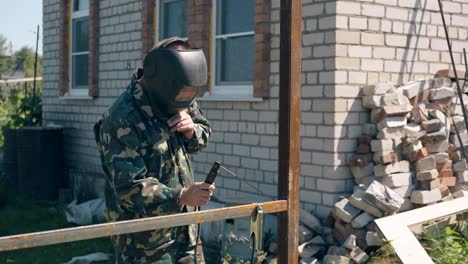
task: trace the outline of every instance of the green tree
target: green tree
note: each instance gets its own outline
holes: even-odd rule
[[[12,66],[12,62],[11,58],[12,57],[7,54],[7,40],[4,36],[0,34],[0,80],[2,75],[10,70]]]
[[[32,48],[28,47],[24,46],[26,47],[23,47],[19,50],[15,52],[14,57],[13,55],[15,62],[15,70],[20,70],[24,71],[25,77],[33,77],[34,75],[34,67],[35,53]],[[38,56],[37,71],[37,76],[41,76],[42,70],[42,57]]]

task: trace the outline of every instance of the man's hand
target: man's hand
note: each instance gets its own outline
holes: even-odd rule
[[[202,182],[197,182],[188,188],[183,188],[178,204],[181,205],[186,205],[195,207],[205,205],[207,204],[213,194],[215,188],[214,184],[209,184]]]
[[[187,112],[187,109],[185,109],[172,116],[167,122],[171,132],[179,132],[183,133],[183,134],[186,139],[190,139],[192,138],[194,134],[194,130],[195,126],[191,117]]]

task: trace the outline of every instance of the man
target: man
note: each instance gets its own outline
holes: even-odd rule
[[[207,69],[205,56],[201,50],[191,49],[189,44],[180,38],[174,37],[160,42],[145,56],[143,68],[136,70],[127,89],[109,108],[96,123],[94,131],[104,171],[107,177],[105,194],[107,207],[106,214],[107,219],[112,222],[193,211],[195,207],[207,204],[216,187],[202,182],[195,182],[188,154],[195,153],[206,146],[212,129],[194,99],[207,80]],[[196,246],[196,225],[190,225],[143,232],[119,235],[112,238],[114,243],[117,263],[194,263],[194,250]],[[202,250],[198,249],[197,263],[204,263]]]

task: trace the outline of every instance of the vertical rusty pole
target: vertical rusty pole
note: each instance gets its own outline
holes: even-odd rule
[[[280,80],[279,103],[279,169],[278,192],[279,199],[288,199],[288,211],[279,213],[278,220],[278,235],[279,251],[278,262],[281,264],[292,264],[298,262],[299,195],[300,155],[300,132],[301,78],[301,63],[302,31],[301,27],[302,17],[302,0],[281,0],[280,27]]]

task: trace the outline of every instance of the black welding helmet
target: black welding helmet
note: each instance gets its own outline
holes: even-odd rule
[[[164,111],[169,112],[177,108],[188,108],[207,82],[207,65],[205,55],[201,49],[174,50],[160,47],[149,52],[144,59],[143,72],[144,77],[145,89],[151,100],[156,102]]]

